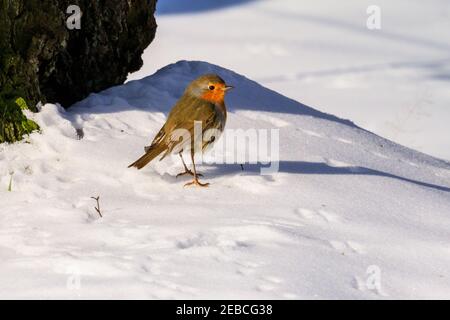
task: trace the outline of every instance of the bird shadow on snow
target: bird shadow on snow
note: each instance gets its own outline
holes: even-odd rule
[[[450,192],[450,187],[442,186],[403,177],[389,173],[368,168],[358,166],[336,167],[330,166],[325,163],[315,162],[291,161],[279,161],[279,170],[275,174],[278,172],[282,173],[299,174],[335,175],[357,175],[376,176],[388,178],[410,183],[420,186],[434,189],[446,192]],[[208,175],[217,176],[231,175],[238,173],[259,175],[261,168],[266,167],[260,164],[243,164],[244,170],[241,169],[239,165],[204,165],[208,170]]]
[[[156,15],[178,14],[191,13],[207,11],[220,9],[232,6],[241,5],[250,2],[257,1],[255,0],[197,0],[193,1],[181,0],[163,0],[157,2]]]
[[[227,109],[231,112],[242,110],[248,110],[260,112],[270,112],[306,116],[337,123],[368,132],[349,121],[314,109],[262,86],[256,82],[249,79],[232,71],[206,62],[196,61],[180,61],[160,69],[154,74],[139,80],[134,80],[119,86],[113,87],[96,94],[92,94],[87,98],[73,105],[68,111],[67,118],[74,119],[85,114],[103,114],[137,110],[145,112],[161,112],[167,115],[175,103],[182,95],[187,85],[194,79],[203,74],[210,73],[215,73],[222,77],[228,84],[236,87],[226,98]],[[377,176],[395,179],[424,187],[432,188],[442,191],[449,192],[450,188],[399,176],[389,173],[363,167],[333,167],[323,163],[318,163],[295,161],[279,161],[279,172],[299,174],[360,175]],[[209,166],[214,175],[236,174],[235,166],[220,165],[222,166]],[[260,173],[260,165],[253,165],[245,164],[245,172]]]

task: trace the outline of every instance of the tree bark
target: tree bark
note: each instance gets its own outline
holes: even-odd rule
[[[66,107],[94,92],[103,90],[111,86],[123,83],[129,73],[138,70],[142,65],[141,54],[154,38],[157,24],[154,17],[156,0],[0,0],[0,142],[11,142],[19,140],[24,135],[38,128],[36,124],[26,118],[22,111],[26,107],[35,112],[37,102],[57,102]],[[65,23],[71,15],[66,9],[71,5],[78,5],[82,13],[80,21],[81,28],[70,30]]]

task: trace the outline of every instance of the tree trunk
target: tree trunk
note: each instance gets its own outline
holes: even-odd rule
[[[36,124],[26,118],[21,109],[28,108],[35,112],[37,102],[57,102],[67,107],[91,93],[103,90],[111,86],[123,83],[129,73],[138,70],[142,65],[141,54],[154,38],[156,30],[156,24],[154,15],[156,0],[0,0],[0,142],[15,142],[25,135],[38,128]],[[73,18],[73,12],[66,13],[69,5],[77,5],[81,10],[80,29],[69,29],[66,22]]]

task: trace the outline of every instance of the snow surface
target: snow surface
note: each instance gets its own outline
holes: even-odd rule
[[[446,0],[347,0],[343,1],[327,0],[197,0],[193,1],[177,0],[158,1],[158,29],[156,38],[144,54],[144,67],[138,72],[131,75],[129,79],[139,79],[149,75],[164,66],[179,60],[198,60],[211,62],[246,75],[261,84],[294,99],[315,107],[319,110],[352,120],[360,126],[408,147],[445,159],[450,160],[450,135],[449,131],[450,103],[450,1]],[[381,30],[369,30],[366,26],[368,6],[376,4],[381,10]]]
[[[164,68],[154,75],[94,94],[67,111],[56,105],[46,104],[39,113],[31,115],[41,126],[42,134],[34,133],[25,142],[0,146],[0,298],[188,298],[307,299],[450,298],[450,164],[391,142],[356,126],[351,122],[320,112],[287,98],[229,70],[203,62],[182,61]],[[180,163],[167,160],[153,164],[141,170],[127,169],[127,165],[137,158],[163,123],[170,108],[182,93],[186,84],[198,75],[214,71],[237,88],[226,97],[229,111],[227,129],[280,129],[280,171],[271,175],[260,175],[260,165],[245,164],[243,172],[238,164],[204,164],[199,167],[210,188],[183,188],[188,178],[174,178],[181,168]],[[94,209],[96,196],[100,196],[101,219]],[[83,139],[77,139],[76,129],[85,133]],[[7,191],[12,173],[12,192]]]

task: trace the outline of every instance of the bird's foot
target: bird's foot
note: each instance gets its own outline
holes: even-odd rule
[[[185,170],[185,171],[180,173],[176,175],[176,179],[177,178],[180,176],[188,175],[195,176],[193,172],[192,171],[188,169],[189,170]],[[202,177],[203,175],[199,173],[197,173],[197,177],[198,176]]]
[[[195,177],[193,181],[185,184],[184,187],[194,185],[201,187],[208,187],[210,183],[203,183],[199,182],[197,177]]]

